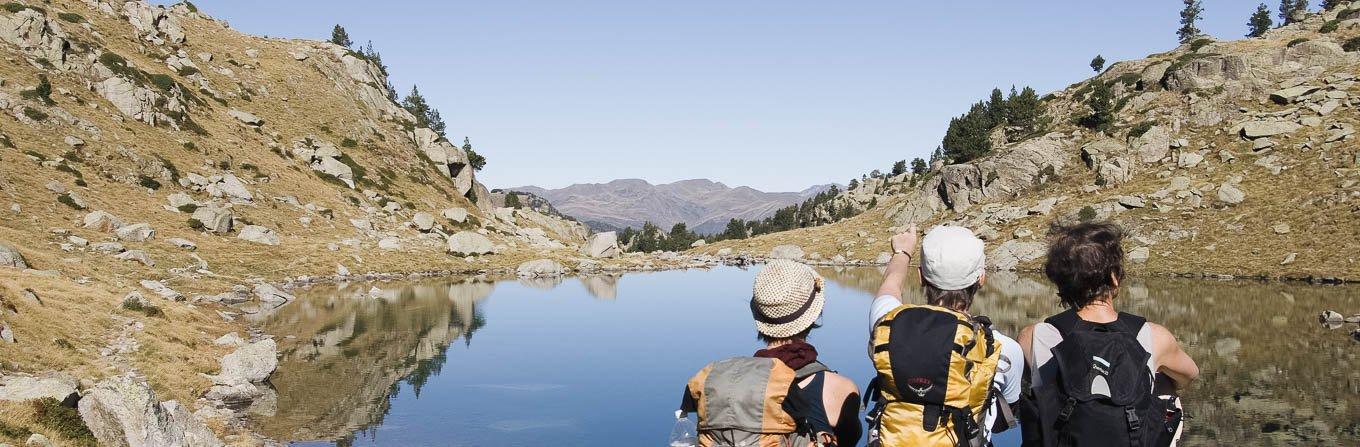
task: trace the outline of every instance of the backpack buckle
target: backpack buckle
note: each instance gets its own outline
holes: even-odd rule
[[[1141,427],[1141,422],[1134,409],[1132,408],[1125,408],[1126,419],[1128,423],[1130,431],[1139,431]]]
[[[1058,416],[1058,421],[1064,423],[1069,420],[1071,415],[1074,411],[1077,400],[1074,398],[1068,397],[1066,404]]]

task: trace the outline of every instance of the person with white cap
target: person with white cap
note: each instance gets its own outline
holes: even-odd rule
[[[833,371],[817,360],[817,350],[806,341],[825,307],[825,280],[809,266],[789,260],[773,260],[757,274],[749,304],[759,339],[767,345],[749,357],[740,357],[711,363],[692,378],[686,389],[681,406],[682,413],[699,413],[699,446],[755,445],[824,446],[855,446],[863,434],[859,419],[859,389],[853,381]]]
[[[920,244],[921,257],[919,271],[927,305],[903,304],[903,286],[912,270],[911,261],[919,240],[915,224],[908,231],[890,238],[893,252],[871,310],[871,356],[880,374],[865,396],[879,399],[878,407],[870,415],[869,440],[881,439],[880,445],[985,445],[993,434],[1014,427],[1009,406],[1019,401],[1024,357],[1019,344],[1013,339],[990,328],[990,319],[969,314],[974,298],[986,280],[984,243],[968,229],[956,226],[937,226],[928,232]]]

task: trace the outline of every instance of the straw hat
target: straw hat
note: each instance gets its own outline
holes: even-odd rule
[[[791,337],[809,328],[821,314],[825,303],[823,279],[809,266],[789,260],[773,260],[757,276],[754,283],[753,294],[750,305],[758,332],[771,338],[784,338]]]

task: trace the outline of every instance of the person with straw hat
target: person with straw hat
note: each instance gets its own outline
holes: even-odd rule
[[[756,275],[750,305],[758,338],[766,347],[756,351],[751,358],[738,358],[712,363],[690,380],[681,409],[686,412],[699,412],[700,445],[704,445],[705,436],[714,441],[711,445],[729,445],[731,436],[718,429],[736,426],[770,427],[770,420],[781,420],[784,416],[771,417],[769,403],[764,401],[750,403],[757,411],[732,410],[733,401],[752,395],[778,400],[776,408],[782,407],[809,434],[814,445],[855,446],[863,434],[859,419],[859,389],[853,381],[831,370],[817,359],[817,350],[806,340],[812,330],[820,327],[817,322],[825,306],[825,280],[809,266],[789,260],[773,260]],[[786,393],[770,396],[765,390],[779,388],[774,377],[786,377],[789,382]],[[765,414],[765,421],[745,424],[739,423],[742,418],[733,416],[747,413]],[[724,386],[723,378],[746,376],[737,386]],[[776,365],[773,372],[758,363],[752,364],[748,360],[772,362]],[[726,424],[703,420],[724,418]],[[698,401],[708,397],[709,405]],[[728,394],[715,399],[714,393]],[[764,377],[764,381],[749,378]],[[705,434],[706,424],[710,433]]]

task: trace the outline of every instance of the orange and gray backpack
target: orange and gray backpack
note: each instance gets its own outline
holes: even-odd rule
[[[698,413],[698,446],[706,447],[750,446],[755,447],[809,447],[819,439],[811,433],[831,433],[831,428],[825,424],[825,418],[812,414],[811,406],[800,397],[797,382],[810,374],[797,372],[775,358],[738,357],[710,363],[689,380],[682,411]]]
[[[866,401],[872,399],[877,402],[867,415],[869,447],[929,447],[984,446],[987,438],[983,420],[997,393],[992,383],[1000,357],[1000,344],[995,340],[988,320],[984,317],[971,318],[961,313],[938,306],[905,304],[890,312],[874,326],[871,338],[871,355],[877,374],[865,395]]]

